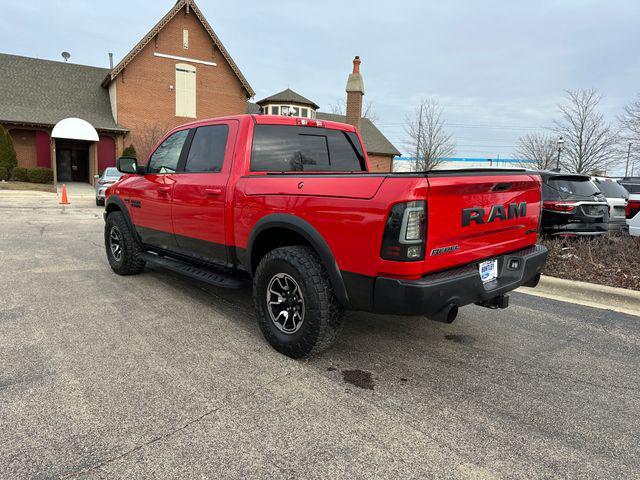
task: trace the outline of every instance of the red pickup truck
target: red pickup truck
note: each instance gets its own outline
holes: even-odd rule
[[[253,284],[253,295],[259,326],[268,342],[283,354],[300,359],[328,348],[341,330],[344,309],[402,315],[424,315],[449,324],[456,318],[458,307],[473,303],[492,308],[504,308],[509,304],[506,293],[522,285],[536,286],[548,253],[537,241],[541,203],[541,177],[525,170],[482,169],[417,173],[369,173],[367,156],[358,131],[350,125],[313,119],[260,115],[245,115],[194,122],[170,131],[142,166],[130,158],[118,159],[118,169],[126,174],[106,192],[105,233],[106,252],[111,268],[120,275],[139,274],[149,262],[215,285],[236,288]]]

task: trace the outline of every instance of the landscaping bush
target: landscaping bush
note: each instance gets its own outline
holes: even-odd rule
[[[11,179],[15,181],[28,182],[29,180],[28,174],[28,170],[27,168],[19,167],[15,167],[11,172]]]
[[[27,173],[28,177],[28,181],[33,183],[46,184],[53,183],[53,172],[51,169],[43,167],[36,167],[28,169]]]
[[[613,234],[592,238],[585,237],[549,238],[543,239],[543,243],[549,250],[549,257],[543,273],[550,276],[636,290],[640,290],[640,237],[632,237],[627,234]]]
[[[8,172],[5,166],[0,166],[0,181],[6,180],[8,176]]]
[[[6,169],[7,175],[12,173],[12,171],[17,165],[17,159],[15,150],[13,144],[12,140],[8,132],[0,125],[0,167],[4,167]]]
[[[122,156],[125,157],[131,157],[136,158],[136,151],[134,146],[132,145],[130,145],[124,149],[123,152]]]

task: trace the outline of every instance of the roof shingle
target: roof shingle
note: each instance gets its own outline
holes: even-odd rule
[[[0,83],[0,121],[36,125],[54,125],[61,120],[70,117],[79,117],[92,124],[97,129],[106,130],[127,131],[121,126],[116,124],[112,115],[108,90],[100,86],[101,82],[110,70],[96,67],[4,54],[0,54],[0,69],[3,73]]]

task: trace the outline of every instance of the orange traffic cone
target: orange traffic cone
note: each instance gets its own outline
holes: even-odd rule
[[[68,199],[66,186],[64,183],[62,186],[62,191],[61,200],[59,203],[63,205],[67,205],[71,203],[69,201]]]

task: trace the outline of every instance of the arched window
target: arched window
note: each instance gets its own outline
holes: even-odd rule
[[[196,67],[186,64],[176,64],[176,83],[175,87],[176,103],[176,116],[183,117],[187,117],[196,118]]]

